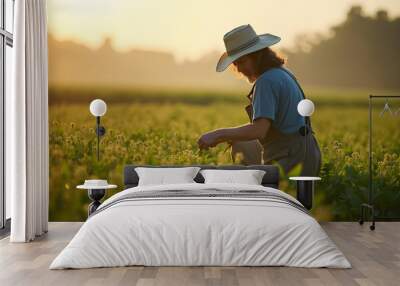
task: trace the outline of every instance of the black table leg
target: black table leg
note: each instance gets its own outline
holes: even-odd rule
[[[300,201],[309,211],[312,207],[313,203],[314,185],[314,181],[312,180],[298,180],[297,183],[297,200]]]
[[[92,201],[89,206],[88,209],[88,216],[89,216],[99,207],[101,203],[100,200],[104,197],[106,190],[107,189],[89,189],[88,191],[88,195],[89,197]]]

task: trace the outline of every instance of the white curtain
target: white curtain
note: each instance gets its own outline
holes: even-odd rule
[[[6,164],[8,171],[6,175],[6,186],[11,188],[11,229],[10,242],[28,242],[48,231],[49,160],[48,135],[48,75],[47,30],[46,0],[15,0],[14,38],[14,49],[13,91],[7,105],[11,108],[6,111]]]

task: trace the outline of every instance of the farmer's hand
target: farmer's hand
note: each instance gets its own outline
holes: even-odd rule
[[[198,139],[198,142],[197,142],[200,149],[207,149],[210,147],[214,147],[218,144],[222,142],[220,139],[220,134],[219,130],[215,130],[204,134]]]

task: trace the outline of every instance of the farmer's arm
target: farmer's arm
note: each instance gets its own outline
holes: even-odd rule
[[[246,141],[256,139],[263,139],[267,133],[269,129],[271,124],[271,120],[267,118],[258,118],[252,123],[237,127],[219,129],[218,138],[220,142],[235,141]]]
[[[278,99],[280,92],[280,83],[276,81],[272,80],[267,77],[261,77],[257,80],[257,84],[255,87],[253,97],[253,115],[252,119],[253,123],[237,127],[231,128],[219,129],[217,135],[219,142],[217,143],[229,141],[245,141],[257,139],[263,139],[266,135],[270,127],[273,120],[275,120],[278,107]]]

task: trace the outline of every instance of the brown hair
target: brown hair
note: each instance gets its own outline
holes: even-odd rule
[[[271,68],[280,67],[284,64],[285,64],[286,60],[283,56],[274,51],[271,48],[267,47],[260,50],[247,54],[252,60],[256,65],[256,73],[258,77],[260,75]],[[237,68],[233,63],[231,66],[233,70],[236,74],[240,74],[237,69]]]

